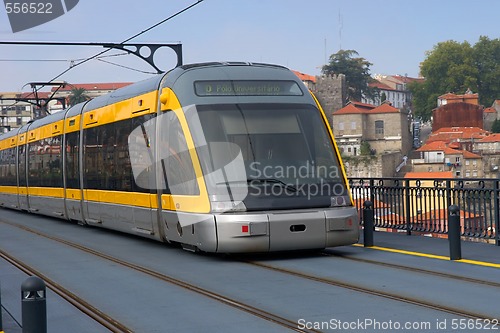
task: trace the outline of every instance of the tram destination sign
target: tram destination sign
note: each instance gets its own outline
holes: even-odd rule
[[[201,96],[301,96],[303,93],[296,81],[278,80],[217,80],[215,81],[195,81],[194,86],[196,95]]]

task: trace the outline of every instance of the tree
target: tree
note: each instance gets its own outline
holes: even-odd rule
[[[481,36],[478,42],[472,47],[468,42],[459,43],[455,41],[449,41],[438,43],[431,51],[427,52],[427,56],[420,66],[421,75],[426,78],[423,83],[413,82],[408,86],[413,96],[413,102],[414,114],[425,120],[429,120],[432,114],[432,109],[437,107],[437,98],[441,95],[450,92],[462,95],[468,89],[478,93],[481,105],[491,105],[500,94],[500,48],[500,39],[491,40],[486,37]]]
[[[387,99],[386,93],[384,92],[383,91],[380,97],[380,102],[382,103],[386,101]]]
[[[360,147],[360,155],[366,156],[367,155],[371,155],[372,153],[371,147],[369,143],[366,141],[362,141]]]
[[[87,94],[86,96],[86,90],[83,88],[77,88],[75,87],[71,89],[71,92],[69,96],[69,103],[71,106],[88,100],[89,98]]]
[[[372,64],[363,58],[359,57],[355,58],[352,57],[359,54],[354,50],[340,50],[336,53],[331,55],[329,59],[329,63],[322,67],[322,73],[326,75],[339,74],[345,74],[346,82],[348,89],[348,95],[351,100],[361,101],[362,97],[373,98],[376,96],[377,91],[369,87],[368,84],[373,81],[369,73],[369,68]]]
[[[494,133],[500,133],[500,120],[496,119],[495,119],[492,125],[492,127],[491,132]]]

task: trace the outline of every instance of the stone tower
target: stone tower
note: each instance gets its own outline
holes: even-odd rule
[[[329,120],[331,126],[332,124],[332,113],[342,108],[346,105],[347,95],[347,88],[344,74],[337,74],[339,75],[317,76],[315,85],[310,89],[318,99]]]

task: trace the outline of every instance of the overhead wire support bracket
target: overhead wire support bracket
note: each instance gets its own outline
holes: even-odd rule
[[[164,72],[154,63],[154,55],[156,51],[163,47],[167,47],[173,50],[177,56],[177,63],[175,67],[183,66],[182,53],[182,44],[180,43],[175,44],[153,43],[100,43],[92,42],[88,43],[80,42],[38,42],[16,41],[0,41],[0,45],[38,45],[61,46],[101,46],[105,48],[122,50],[132,54],[138,57],[146,62],[156,70],[158,74]],[[146,50],[146,52],[141,52],[141,50]]]
[[[154,53],[162,47],[168,47],[172,49],[176,53],[177,57],[177,63],[175,67],[183,66],[182,53],[182,44],[144,44],[110,44],[106,43],[104,44],[100,44],[104,47],[123,50],[136,56],[144,60],[156,70],[158,74],[164,72],[158,68],[154,62]],[[147,48],[149,56],[142,55],[140,51]],[[130,47],[136,48],[133,50],[128,48]]]

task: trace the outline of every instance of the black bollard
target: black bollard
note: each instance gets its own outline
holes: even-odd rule
[[[454,205],[450,205],[448,209],[449,210],[448,225],[448,236],[450,252],[450,260],[458,260],[462,259],[461,250],[461,244],[460,211],[458,206]]]
[[[21,286],[22,300],[22,333],[47,333],[46,302],[46,287],[44,281],[40,278],[35,276],[31,276],[24,281]]]
[[[368,200],[363,203],[363,223],[364,227],[363,231],[364,241],[364,247],[370,247],[374,246],[374,235],[373,237],[374,230],[373,232],[374,226],[374,218],[373,205],[371,201]]]

